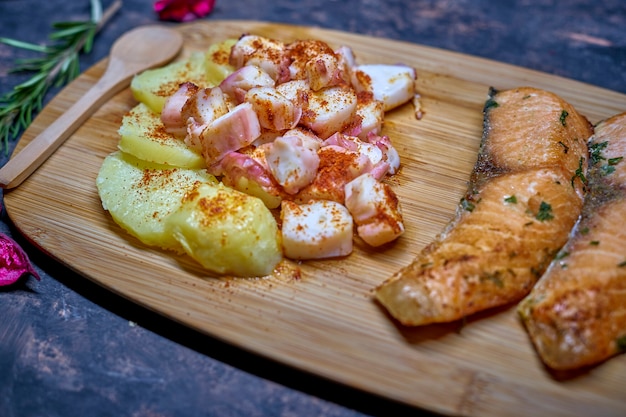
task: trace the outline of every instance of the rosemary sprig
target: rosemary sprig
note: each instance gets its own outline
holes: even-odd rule
[[[79,56],[82,52],[87,54],[91,52],[95,36],[100,29],[121,6],[121,0],[116,1],[103,13],[102,6],[100,0],[90,0],[91,6],[91,15],[89,21],[59,22],[52,24],[53,33],[48,37],[54,43],[50,45],[39,45],[8,38],[0,37],[0,42],[15,47],[41,53],[41,57],[17,60],[14,68],[11,69],[10,73],[33,73],[30,78],[14,87],[13,90],[0,96],[0,150],[3,146],[8,155],[8,141],[17,138],[20,133],[30,125],[35,114],[42,109],[44,97],[51,87],[60,87],[70,82],[80,74]]]

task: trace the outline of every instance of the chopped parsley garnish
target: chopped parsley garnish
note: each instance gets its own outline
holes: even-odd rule
[[[475,205],[466,198],[462,198],[460,202],[462,208],[467,211],[471,212],[475,209]]]
[[[492,98],[490,98],[486,101],[484,109],[486,110],[499,107],[499,104]]]
[[[599,161],[607,159],[601,155],[601,154],[604,149],[608,146],[608,142],[606,141],[604,142],[591,144],[589,148],[590,158],[590,163],[592,166],[599,162]]]
[[[575,172],[576,173],[572,176],[571,183],[572,187],[574,187],[574,183],[577,177],[578,178],[579,178],[582,183],[586,184],[587,180],[584,174],[583,163],[583,158],[582,156],[579,160],[579,165]]]
[[[517,203],[517,199],[515,195],[512,195],[504,198],[504,202],[508,203],[515,204]]]
[[[601,169],[602,170],[604,175],[608,175],[614,172],[615,170],[615,165],[622,161],[623,157],[618,157],[614,158],[611,158],[607,160],[607,164],[602,166]]]
[[[590,245],[594,246],[598,246],[600,243],[600,241],[590,241]]]
[[[566,126],[566,119],[569,114],[566,110],[562,110],[561,114],[559,119],[560,121],[563,126]]]
[[[539,210],[536,215],[535,218],[540,221],[546,221],[551,220],[555,217],[554,216],[552,212],[552,208],[550,204],[549,204],[544,201],[542,201],[540,205]]]

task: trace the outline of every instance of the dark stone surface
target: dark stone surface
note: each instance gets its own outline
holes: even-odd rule
[[[420,415],[417,411],[282,366],[200,334],[162,318],[96,286],[46,257],[17,233],[3,211],[0,231],[11,235],[24,247],[43,279],[26,278],[14,286],[0,288],[0,417],[70,416],[335,416],[339,417]],[[226,19],[266,20],[325,27],[407,41],[453,50],[543,71],[626,93],[626,3],[622,0],[580,0],[562,1],[548,0],[488,1],[452,0],[440,1],[382,0],[346,1],[339,0],[295,1],[217,0],[216,9],[205,20]],[[89,13],[89,1],[0,0],[0,35],[36,43],[46,42],[51,22],[86,18]],[[125,0],[122,9],[98,36],[93,52],[80,60],[83,71],[106,55],[113,40],[132,27],[157,22],[150,0]],[[26,52],[0,44],[0,94],[8,91],[25,77],[7,73],[16,58],[31,56]],[[0,165],[8,159],[4,152],[0,156]],[[113,1],[103,0],[105,8]]]

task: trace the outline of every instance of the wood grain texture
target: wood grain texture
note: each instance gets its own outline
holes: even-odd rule
[[[116,149],[121,118],[135,103],[128,89],[115,96],[89,119],[45,164],[18,188],[4,193],[8,214],[19,230],[46,253],[110,290],[188,326],[267,357],[356,388],[439,413],[470,416],[531,415],[625,415],[624,387],[626,383],[626,356],[617,357],[591,370],[565,375],[550,374],[541,364],[512,306],[473,317],[465,322],[411,329],[398,326],[372,298],[373,288],[414,257],[442,228],[452,216],[474,164],[482,129],[482,107],[490,85],[499,89],[528,85],[556,92],[594,123],[626,109],[626,96],[570,80],[476,58],[412,44],[326,30],[258,22],[212,21],[178,26],[185,38],[183,57],[212,43],[248,32],[285,40],[317,38],[335,45],[346,44],[354,48],[359,62],[405,63],[416,67],[425,118],[416,120],[409,105],[389,113],[385,128],[401,155],[403,167],[391,182],[402,203],[407,231],[396,243],[376,252],[358,245],[354,253],[345,259],[301,263],[301,278],[286,273],[259,280],[212,278],[191,260],[147,247],[121,230],[101,207],[94,181],[104,156]],[[107,62],[100,62],[60,93],[42,112],[17,146],[17,152],[89,89],[102,74]]]

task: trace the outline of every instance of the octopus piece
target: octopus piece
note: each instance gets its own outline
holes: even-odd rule
[[[285,256],[291,259],[316,259],[346,256],[353,251],[353,221],[348,211],[343,205],[336,202],[325,200],[317,200],[302,204],[297,204],[291,201],[284,200],[281,205],[282,239]]]
[[[244,100],[247,92],[251,89],[257,87],[274,87],[275,83],[268,73],[264,71],[259,67],[254,65],[247,65],[236,70],[222,81],[219,86],[223,92],[233,98],[236,103],[242,103]]]
[[[180,85],[177,91],[166,99],[161,112],[161,120],[167,132],[177,137],[184,137],[187,132],[187,120],[183,114],[183,108],[188,100],[198,92],[200,88],[192,82],[186,82]]]
[[[415,92],[414,83],[417,77],[415,69],[409,66],[401,65],[367,64],[357,66],[353,71],[352,82],[357,92],[369,92],[373,94],[374,99],[384,103],[384,111],[388,111],[413,99]]]
[[[325,139],[337,132],[343,131],[347,126],[351,120],[356,110],[357,104],[357,96],[355,92],[352,88],[341,86],[336,86],[323,89],[319,91],[311,91],[307,96],[307,101],[300,120],[300,124],[308,128],[317,134],[320,138]]]
[[[295,135],[287,135],[278,138],[271,143],[266,150],[266,159],[270,170],[273,176],[282,187],[287,194],[295,194],[314,180],[317,175],[320,159],[316,149],[310,147],[299,137]]]
[[[345,205],[352,216],[357,227],[357,235],[369,245],[375,247],[391,242],[404,233],[404,227],[403,220],[398,198],[388,184],[381,182],[371,173],[365,173],[345,185]]]
[[[286,46],[282,42],[264,37],[252,35],[244,35],[233,45],[229,59],[229,63],[236,68],[240,68],[249,65],[257,66],[270,76],[275,82],[282,82],[289,79],[289,59],[286,55]]]
[[[249,103],[242,103],[234,108],[229,112],[203,127],[198,140],[202,147],[201,152],[206,162],[209,167],[217,163],[227,154],[240,149],[249,145],[260,136],[261,132],[260,124],[257,116],[252,107]]]
[[[274,131],[282,131],[295,128],[297,126],[302,114],[302,109],[294,104],[294,102],[290,100],[273,87],[256,87],[251,89],[245,94],[244,101],[251,104],[258,117],[262,128]]]

